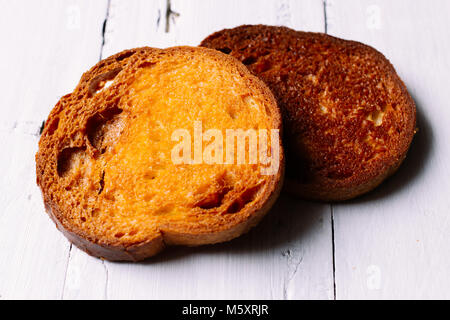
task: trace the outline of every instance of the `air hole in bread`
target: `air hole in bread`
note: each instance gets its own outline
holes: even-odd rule
[[[149,61],[145,61],[143,62],[137,67],[142,68],[148,68],[153,66],[157,63]]]
[[[372,112],[367,115],[366,120],[368,120],[374,123],[375,126],[379,126],[382,124],[383,118],[385,112],[384,111],[376,110]]]
[[[257,60],[257,58],[251,56],[249,57],[248,57],[243,60],[242,61],[243,64],[246,65],[250,65],[254,64]]]
[[[102,171],[102,172],[99,183],[100,187],[98,192],[99,196],[102,192],[104,188],[104,183],[105,171]]]
[[[272,116],[271,113],[271,111],[268,105],[265,105],[265,109],[266,113],[268,116]]]
[[[257,186],[247,189],[241,196],[242,201],[244,206],[249,203],[253,201],[255,199],[257,194],[258,194],[260,187],[258,184]]]
[[[241,204],[240,199],[237,199],[230,205],[226,212],[229,213],[233,214],[239,212],[241,208]]]
[[[123,68],[119,67],[94,77],[90,83],[88,93],[89,91],[89,96],[91,97],[104,88],[106,83],[109,81],[113,80],[122,69]]]
[[[116,238],[120,238],[124,236],[126,234],[122,232],[118,232],[114,235]]]
[[[59,119],[60,118],[56,117],[48,125],[47,131],[47,135],[53,135],[53,133],[57,130],[59,123]]]
[[[112,146],[116,140],[119,136],[123,129],[123,117],[120,116],[123,110],[117,107],[113,107],[105,110],[96,114],[88,120],[86,128],[88,140],[91,145],[102,154],[106,151],[108,147]]]
[[[70,147],[64,149],[59,153],[57,163],[57,172],[60,177],[64,177],[68,175],[72,172],[83,167],[86,161],[87,156],[85,152],[85,147]]]
[[[224,188],[218,192],[212,193],[213,194],[208,194],[206,197],[196,204],[196,206],[202,209],[210,209],[219,207],[222,205],[225,195],[231,190],[228,188]]]
[[[215,49],[223,53],[227,54],[231,53],[232,49],[231,49],[227,47],[222,47],[224,48],[219,48]]]
[[[230,214],[236,213],[242,210],[245,206],[253,201],[256,197],[260,188],[259,184],[258,186],[253,187],[248,189],[241,194],[237,199],[235,199],[229,207],[227,211],[227,213],[232,213]]]
[[[129,52],[125,52],[116,57],[116,61],[120,61],[119,62],[130,57],[136,53],[137,52],[131,51],[127,51]]]

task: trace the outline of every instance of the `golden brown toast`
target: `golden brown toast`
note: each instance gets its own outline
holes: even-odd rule
[[[283,153],[280,140],[270,140],[268,150],[278,150],[279,165],[272,175],[261,173],[266,164],[212,163],[174,163],[172,154],[174,149],[173,133],[180,129],[193,134],[194,122],[200,120],[204,130],[214,128],[219,130],[236,129],[280,130],[281,118],[273,95],[263,82],[253,75],[236,59],[216,51],[204,48],[177,47],[165,49],[141,48],[125,51],[101,61],[84,75],[73,92],[61,98],[48,117],[39,144],[39,150],[36,156],[37,182],[42,191],[47,211],[58,227],[75,245],[92,255],[110,260],[142,260],[159,252],[167,245],[203,245],[230,240],[240,235],[256,224],[269,209],[279,194],[284,166]],[[204,149],[208,143],[200,141]]]
[[[287,189],[301,197],[327,201],[345,200],[358,196],[374,188],[395,171],[405,157],[415,131],[416,112],[414,103],[403,83],[388,60],[378,51],[361,43],[343,40],[323,34],[295,31],[289,28],[258,25],[247,25],[217,32],[209,36],[200,45],[204,47],[213,48],[236,57],[269,86],[277,100],[283,116],[287,165]]]

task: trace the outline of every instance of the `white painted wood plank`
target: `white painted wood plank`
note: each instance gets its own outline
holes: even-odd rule
[[[213,32],[218,31],[224,28],[231,28],[245,24],[255,24],[284,25],[299,29],[310,31],[324,31],[324,23],[323,6],[321,1],[312,0],[308,1],[290,1],[286,0],[276,1],[272,0],[244,1],[240,0],[222,1],[194,0],[196,1],[171,0],[172,10],[180,14],[171,23],[171,35],[173,40],[171,45],[197,45],[207,36]]]
[[[329,216],[322,207],[309,203],[304,203],[283,197],[261,224],[248,234],[229,243],[197,248],[172,248],[161,255],[144,263],[134,264],[112,263],[106,261],[109,277],[107,293],[109,298],[130,299],[281,299],[308,298],[327,299],[332,298],[332,278],[331,241]]]
[[[89,256],[84,252],[80,250],[77,247],[73,246],[70,252],[70,257],[68,262],[63,294],[61,298],[66,299],[107,299],[107,293],[108,271],[103,261],[97,258]],[[86,280],[90,281],[89,285],[86,285]]]
[[[108,284],[105,292],[95,293],[98,298],[145,299],[169,298],[176,299],[186,298],[193,299],[221,298],[228,299],[312,298],[333,299],[333,276],[330,207],[325,204],[305,203],[283,197],[265,220],[249,234],[229,243],[199,248],[174,248],[147,262],[137,264],[104,262],[108,273]],[[323,9],[321,1],[217,1],[171,1],[171,9],[179,14],[170,24],[169,32],[165,32],[166,1],[160,1],[150,5],[143,1],[112,1],[105,37],[104,57],[127,48],[145,45],[160,47],[179,45],[196,45],[211,32],[245,23],[285,24],[302,30],[324,31]],[[93,264],[89,267],[77,268],[76,294],[68,296],[76,298],[92,297],[89,291],[100,272],[101,261],[82,255],[77,255],[75,264],[80,266]],[[88,273],[92,269],[98,270],[92,274]]]
[[[145,46],[158,47],[164,47],[164,34],[166,0],[154,0],[150,1],[140,0],[131,0],[127,1],[121,0],[111,0],[108,12],[108,19],[105,31],[105,41],[102,56],[105,58],[123,50],[132,48]]]
[[[450,187],[450,172],[448,162],[450,155],[450,145],[447,140],[450,135],[448,100],[450,101],[449,81],[450,65],[449,59],[450,41],[450,27],[448,17],[450,6],[449,1],[395,1],[383,0],[353,1],[328,1],[327,12],[329,34],[364,42],[373,46],[382,52],[391,60],[416,102],[419,114],[418,123],[419,130],[407,159],[397,174],[371,194],[349,203],[334,206],[336,258],[336,282],[338,299],[358,298],[394,299],[401,298],[450,298],[450,278],[448,274],[450,267],[450,215],[450,199],[447,194]]]
[[[4,151],[0,156],[0,164],[2,175],[0,182],[0,249],[0,294],[2,299],[25,298],[61,298],[69,250],[69,244],[57,230],[45,213],[40,193],[36,185],[34,155],[37,150],[38,134],[41,124],[60,96],[72,90],[84,70],[98,59],[101,40],[101,27],[106,10],[106,1],[45,1],[37,2],[33,1],[1,1],[0,6],[0,36],[7,49],[0,51],[0,71],[2,75],[0,85],[3,89],[0,100],[4,117],[0,121],[0,140]]]
[[[195,1],[172,0],[167,23],[167,0],[144,1],[140,0],[125,1],[121,0],[111,0],[108,22],[106,26],[105,43],[103,50],[103,58],[125,49],[142,46],[149,46],[161,48],[178,45],[197,45],[209,34],[224,28],[231,28],[243,24],[263,24],[284,25],[299,29],[310,31],[324,31],[323,5],[321,0],[293,1],[286,0],[278,1],[271,0],[245,1],[236,0],[226,1],[193,0]]]

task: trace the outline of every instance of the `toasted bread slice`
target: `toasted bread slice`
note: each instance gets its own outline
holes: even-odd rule
[[[405,157],[415,131],[415,105],[405,86],[387,59],[375,49],[357,42],[344,40],[318,33],[300,32],[288,28],[259,25],[248,25],[217,32],[204,39],[200,46],[213,48],[233,56],[240,60],[269,86],[277,99],[283,115],[287,164],[286,185],[288,191],[305,198],[327,201],[346,200],[362,194],[374,188],[395,171]]]
[[[240,235],[256,224],[271,207],[279,193],[284,168],[283,153],[280,140],[269,139],[268,150],[279,150],[279,167],[270,175],[261,172],[266,164],[211,163],[175,163],[171,154],[177,142],[173,140],[173,133],[180,129],[193,135],[194,121],[201,121],[204,130],[215,128],[224,133],[226,129],[255,129],[280,130],[281,117],[273,95],[263,82],[253,75],[236,59],[216,51],[204,48],[176,47],[167,49],[139,48],[122,52],[100,62],[83,75],[80,82],[73,92],[61,98],[48,117],[39,144],[39,150],[36,156],[37,182],[42,191],[47,211],[58,227],[75,245],[92,255],[110,260],[142,260],[159,252],[167,245],[200,245],[227,241]],[[206,140],[200,141],[200,146],[207,146]]]

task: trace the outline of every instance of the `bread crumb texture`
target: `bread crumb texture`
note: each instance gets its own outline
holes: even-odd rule
[[[236,57],[267,84],[275,95],[283,115],[287,164],[287,189],[302,197],[321,200],[345,200],[369,191],[394,172],[404,158],[414,135],[415,125],[415,105],[406,88],[387,59],[375,49],[360,43],[340,39],[323,34],[295,31],[288,28],[259,25],[248,25],[216,32],[202,41],[201,46],[215,49]]]
[[[279,192],[283,170],[283,151],[279,145],[281,164],[278,173],[272,176],[260,175],[261,164],[173,164],[170,153],[176,143],[170,137],[177,129],[187,129],[193,137],[193,121],[201,121],[204,130],[219,129],[225,133],[225,129],[280,129],[281,119],[274,97],[266,86],[235,59],[213,50],[202,48],[178,47],[166,49],[140,48],[122,52],[100,62],[84,75],[75,90],[61,99],[49,115],[40,141],[37,156],[37,179],[50,215],[70,240],[91,254],[113,260],[141,260],[159,251],[167,244],[195,245],[225,241],[235,237],[246,231],[257,222],[272,204]],[[203,150],[208,142],[203,141]]]

